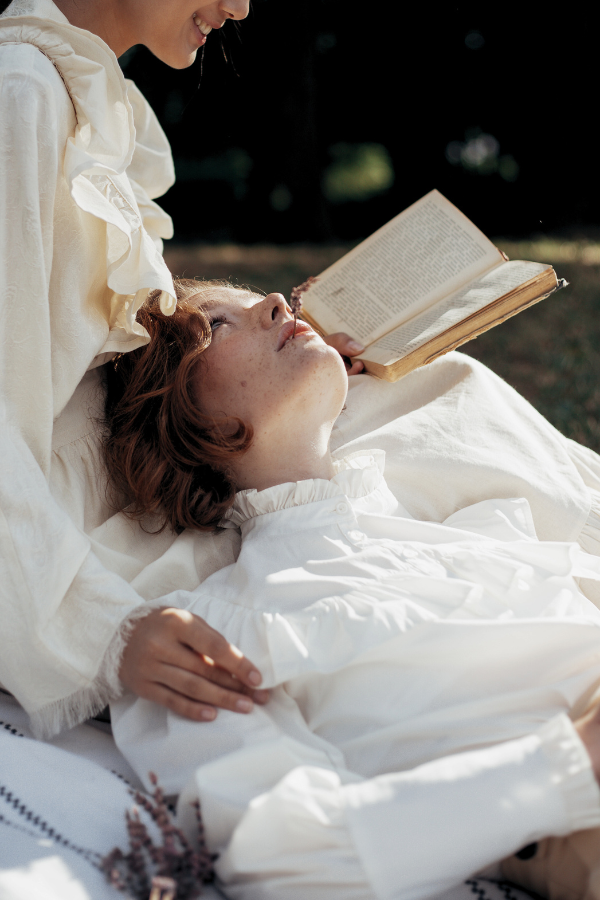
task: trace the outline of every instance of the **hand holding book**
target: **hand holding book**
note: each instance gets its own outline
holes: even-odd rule
[[[534,262],[510,261],[457,209],[437,191],[432,191],[389,222],[321,274],[304,295],[303,317],[321,333],[348,332],[367,348],[361,357],[367,371],[389,381],[395,381],[412,370],[457,347],[564,286],[550,266]]]

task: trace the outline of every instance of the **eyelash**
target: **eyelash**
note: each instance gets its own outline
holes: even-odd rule
[[[216,316],[210,319],[209,325],[212,333],[216,330],[216,326],[226,323],[226,317],[223,315],[219,316]]]

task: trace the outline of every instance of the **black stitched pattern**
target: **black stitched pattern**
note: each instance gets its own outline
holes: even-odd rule
[[[4,729],[8,731],[15,736],[24,737],[24,735],[16,729],[16,727],[9,723],[0,720],[0,726]]]
[[[498,890],[502,892],[503,897],[507,900],[521,900],[521,899],[514,889],[514,885],[509,882],[503,881],[497,883]],[[538,896],[536,895],[530,895],[525,889],[521,889],[526,897],[533,896]]]
[[[30,809],[4,785],[0,783],[0,796],[29,826],[34,826],[37,831],[29,830],[26,826],[13,823],[0,813],[0,822],[37,838],[41,835],[72,851],[84,859],[95,868],[102,871],[100,863],[102,858],[101,854],[93,850],[78,846],[60,834],[51,825]]]
[[[25,827],[8,819],[0,813],[0,823],[15,830],[25,834],[34,839],[39,840],[40,836],[39,833]]]
[[[500,893],[505,900],[523,900],[523,896],[527,897],[538,896],[529,894],[525,889],[515,892],[515,886],[509,882],[503,881],[494,881],[493,885]],[[485,888],[486,882],[475,878],[469,879],[464,883],[470,888],[470,893],[474,895],[481,900],[492,900],[492,896]]]
[[[491,900],[485,889],[481,886],[481,882],[476,879],[469,879],[464,883],[470,888],[470,892],[481,900]]]
[[[127,778],[120,773],[113,769],[110,770],[112,776],[113,775],[126,784],[132,796],[140,789],[134,787]]]

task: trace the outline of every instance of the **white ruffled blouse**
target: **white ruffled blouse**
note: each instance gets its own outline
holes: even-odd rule
[[[41,731],[54,731],[95,711],[120,689],[115,669],[122,643],[118,626],[142,601],[124,580],[106,571],[90,551],[90,540],[64,510],[69,496],[56,503],[50,491],[53,425],[70,400],[86,372],[116,352],[145,344],[148,335],[135,321],[135,313],[151,289],[159,289],[164,312],[175,309],[173,280],[162,258],[162,239],[172,236],[171,220],[153,201],[173,184],[174,172],[169,145],[152,111],[133,83],[125,81],[113,52],[99,38],[70,24],[51,0],[14,0],[0,17],[0,283],[2,287],[0,326],[0,437],[2,460],[0,475],[0,607],[1,614],[0,681],[17,696]]]
[[[600,560],[584,553],[578,545],[537,540],[526,500],[486,500],[455,513],[441,525],[415,520],[396,502],[383,477],[383,453],[361,451],[341,461],[332,480],[310,480],[239,494],[225,524],[242,532],[239,560],[209,578],[193,592],[174,592],[167,602],[199,614],[257,663],[272,694],[270,702],[246,717],[222,711],[207,729],[146,701],[127,696],[113,705],[113,729],[118,745],[143,780],[154,771],[169,793],[184,792],[180,801],[181,820],[193,830],[191,801],[200,798],[211,849],[220,854],[217,868],[230,896],[246,899],[422,898],[439,895],[475,872],[540,837],[600,825],[600,796],[587,755],[569,719],[582,712],[600,681],[600,611],[579,592],[574,577],[600,578]]]

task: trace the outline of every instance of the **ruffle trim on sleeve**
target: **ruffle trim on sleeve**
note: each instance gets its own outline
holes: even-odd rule
[[[335,772],[316,765],[302,765],[293,769],[271,790],[254,800],[236,829],[232,840],[220,855],[216,864],[216,870],[226,887],[228,895],[234,898],[258,896],[252,889],[253,884],[260,883],[260,896],[267,900],[283,896],[305,897],[311,894],[311,886],[318,883],[320,896],[343,897],[347,900],[363,900],[374,895],[348,826],[345,796],[340,776]],[[210,809],[210,783],[201,793],[203,810]]]
[[[190,594],[183,595],[183,606],[202,618],[253,661],[263,676],[262,687],[270,688],[310,673],[331,674],[350,665],[364,654],[391,641],[402,640],[418,625],[431,625],[444,620],[430,609],[431,579],[392,572],[377,583],[361,586],[322,598],[294,609],[287,602],[285,611],[253,609],[240,605],[219,592],[199,591],[192,605],[184,605]],[[446,587],[448,612],[466,608],[473,591],[473,585],[455,580],[449,590],[445,582],[437,583],[438,592]],[[178,606],[176,593],[166,598],[169,605]]]
[[[133,81],[125,79],[127,94],[133,113],[136,139],[134,153],[128,168],[128,177],[138,183],[151,201],[161,196],[175,183],[175,171],[169,142],[151,107]],[[164,220],[170,224],[170,234],[163,234],[163,237],[172,237],[172,223],[170,217],[161,210]]]
[[[106,651],[97,675],[93,682],[84,688],[35,712],[30,713],[31,728],[35,737],[41,739],[48,739],[62,731],[73,727],[96,715],[112,701],[121,696],[123,688],[119,678],[119,671],[123,653],[136,623],[155,609],[165,603],[143,603],[133,609],[121,623]]]
[[[136,313],[151,290],[161,290],[160,306],[164,314],[172,314],[176,304],[172,278],[155,242],[144,228],[138,204],[126,171],[134,156],[136,137],[133,110],[128,96],[127,87],[116,58],[108,46],[93,34],[65,23],[32,16],[12,16],[0,18],[0,43],[29,43],[37,47],[53,64],[61,76],[74,107],[77,122],[74,134],[67,141],[62,169],[73,199],[79,208],[106,223],[106,258],[108,286],[114,293],[109,337],[101,352],[114,352],[132,349],[147,342],[148,334],[135,320]],[[161,227],[162,236],[169,235],[166,221]],[[138,106],[143,98],[136,92],[135,99]]]

